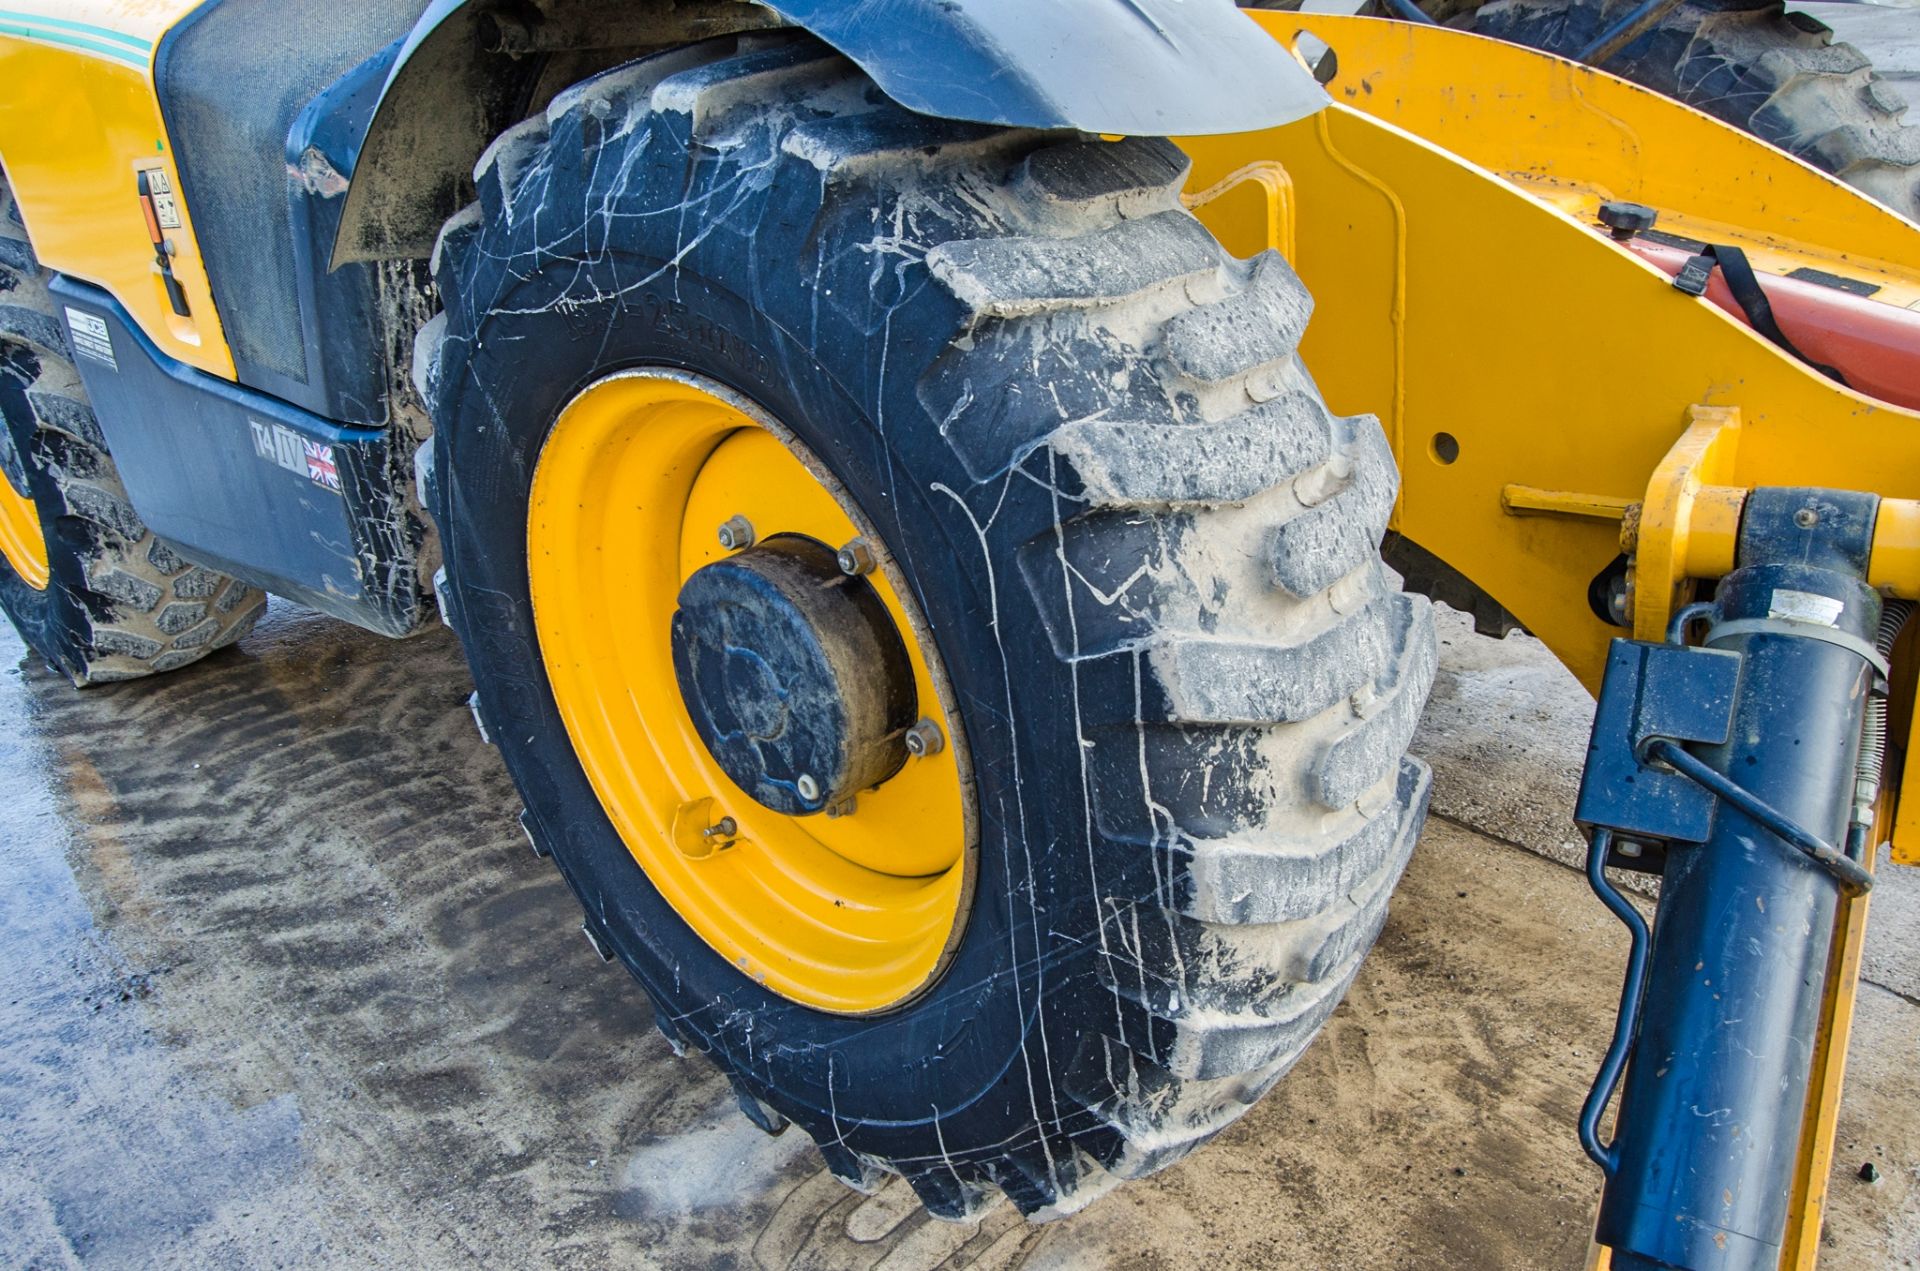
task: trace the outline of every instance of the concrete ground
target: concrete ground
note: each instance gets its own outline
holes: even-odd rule
[[[26,658],[9,630],[0,643],[0,1027],[0,1264],[9,1267],[1015,1267],[1579,1268],[1599,1177],[1574,1144],[1573,1121],[1611,1023],[1625,939],[1572,870],[1512,844],[1560,845],[1587,700],[1530,641],[1490,644],[1448,623],[1444,674],[1420,742],[1438,770],[1438,805],[1378,948],[1325,1034],[1271,1098],[1189,1161],[1052,1226],[1029,1227],[1004,1203],[966,1226],[929,1221],[899,1183],[865,1199],[831,1178],[798,1131],[767,1139],[735,1113],[727,1086],[702,1059],[673,1057],[625,974],[590,955],[569,893],[520,836],[511,784],[467,716],[465,668],[442,630],[397,646],[280,604],[243,644],[172,678],[76,693]],[[1920,1265],[1920,1118],[1907,1085],[1920,1041],[1912,957],[1882,942],[1853,1049],[1825,1267]],[[1920,911],[1909,890],[1875,906],[1894,926]],[[1870,1159],[1882,1181],[1854,1177]]]

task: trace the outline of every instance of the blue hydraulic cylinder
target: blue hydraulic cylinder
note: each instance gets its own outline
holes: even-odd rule
[[[1668,844],[1638,1029],[1626,1078],[1596,1236],[1612,1250],[1614,1268],[1771,1269],[1778,1264],[1790,1203],[1829,950],[1840,893],[1834,874],[1733,804],[1719,800],[1705,842]],[[1735,571],[1721,582],[1705,647],[1741,656],[1728,742],[1687,749],[1786,818],[1832,844],[1845,837],[1865,706],[1877,675],[1872,641],[1882,606],[1863,580],[1877,501],[1871,496],[1800,490],[1761,490],[1749,496]]]

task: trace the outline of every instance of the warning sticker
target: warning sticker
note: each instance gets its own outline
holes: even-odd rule
[[[256,456],[287,470],[304,476],[315,483],[335,492],[341,491],[341,482],[333,448],[330,444],[308,440],[283,424],[248,419]]]
[[[147,169],[148,194],[153,206],[156,220],[162,229],[182,229],[182,221],[177,201],[171,189],[170,179],[163,168]]]
[[[102,318],[68,307],[65,311],[75,354],[103,364],[117,372],[117,363],[108,326]]]
[[[1771,595],[1768,618],[1831,627],[1835,626],[1844,608],[1844,602],[1837,598],[1790,589],[1776,589]]]

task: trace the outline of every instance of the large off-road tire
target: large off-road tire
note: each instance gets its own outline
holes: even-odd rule
[[[1600,65],[1605,70],[1675,98],[1749,132],[1841,178],[1909,218],[1920,219],[1920,129],[1904,123],[1905,100],[1874,76],[1869,59],[1851,45],[1833,42],[1831,29],[1809,15],[1789,12],[1779,0],[1687,0]],[[1632,7],[1628,0],[1495,0],[1474,12],[1466,25],[1477,32],[1571,56],[1585,48]]]
[[[36,259],[9,188],[0,176],[0,415],[4,415],[0,460],[11,494],[28,502],[45,558],[37,563],[45,579],[25,577],[14,561],[0,555],[0,604],[31,649],[78,685],[128,679],[183,667],[249,632],[265,605],[265,594],[216,571],[188,563],[145,527],[129,502],[69,352],[63,319],[47,288],[48,274]]]
[[[703,42],[599,75],[497,140],[475,170],[480,202],[448,223],[434,261],[445,312],[423,334],[417,369],[437,426],[426,496],[446,545],[446,604],[475,674],[480,714],[526,801],[528,831],[564,872],[597,930],[649,991],[668,1035],[710,1055],[766,1129],[797,1121],[850,1185],[903,1173],[935,1215],[963,1217],[999,1188],[1030,1214],[1072,1210],[1113,1182],[1167,1166],[1238,1118],[1298,1058],[1337,1003],[1379,930],[1426,809],[1429,772],[1405,753],[1436,667],[1428,602],[1403,594],[1376,554],[1397,483],[1392,455],[1375,418],[1331,418],[1295,354],[1311,302],[1282,258],[1231,259],[1178,202],[1187,162],[1170,143],[975,128],[919,117],[891,105],[853,66],[807,36],[783,33]],[[529,594],[529,494],[544,441],[569,398],[612,368],[675,367],[729,387],[786,427],[863,510],[926,617],[970,758],[979,841],[971,909],[942,978],[901,1006],[857,1017],[801,1007],[733,968],[663,901],[604,812],[558,713]],[[630,544],[634,553],[676,553],[666,541]]]

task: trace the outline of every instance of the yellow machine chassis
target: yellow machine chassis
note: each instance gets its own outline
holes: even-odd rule
[[[544,444],[535,474],[528,523],[529,580],[541,657],[573,747],[606,812],[650,880],[703,940],[745,973],[792,1000],[837,1013],[866,1013],[895,1007],[932,983],[958,940],[972,888],[972,836],[961,745],[924,629],[888,566],[869,574],[907,648],[919,703],[955,742],[915,759],[840,815],[787,816],[760,805],[730,780],[695,731],[675,675],[669,633],[680,587],[697,569],[727,554],[716,529],[734,517],[745,517],[760,538],[791,532],[837,547],[859,536],[878,542],[825,470],[751,403],[698,377],[664,370],[619,372],[588,386],[565,407]]]
[[[1834,180],[1700,113],[1576,63],[1434,26],[1322,15],[1254,12],[1251,16],[1288,46],[1321,43],[1335,54],[1331,108],[1298,124],[1245,135],[1181,139],[1193,162],[1188,204],[1239,255],[1274,246],[1288,255],[1317,299],[1302,353],[1335,409],[1380,416],[1403,469],[1393,528],[1446,561],[1516,615],[1589,687],[1597,688],[1609,640],[1624,633],[1594,615],[1588,583],[1622,551],[1630,553],[1633,635],[1660,639],[1676,606],[1731,569],[1740,502],[1757,486],[1822,486],[1884,495],[1869,580],[1890,596],[1920,597],[1920,414],[1860,395],[1811,370],[1596,231],[1599,203],[1620,198],[1660,208],[1662,230],[1745,247],[1764,276],[1804,265],[1877,283],[1895,304],[1920,303],[1920,229]],[[1836,930],[1783,1267],[1814,1265],[1867,909],[1864,896],[1844,903]],[[1901,805],[1896,788],[1883,793],[1878,830],[1900,861],[1920,862],[1920,798]],[[1913,719],[1913,657],[1896,658],[1895,723]],[[1902,785],[1920,790],[1920,747],[1907,744]]]

